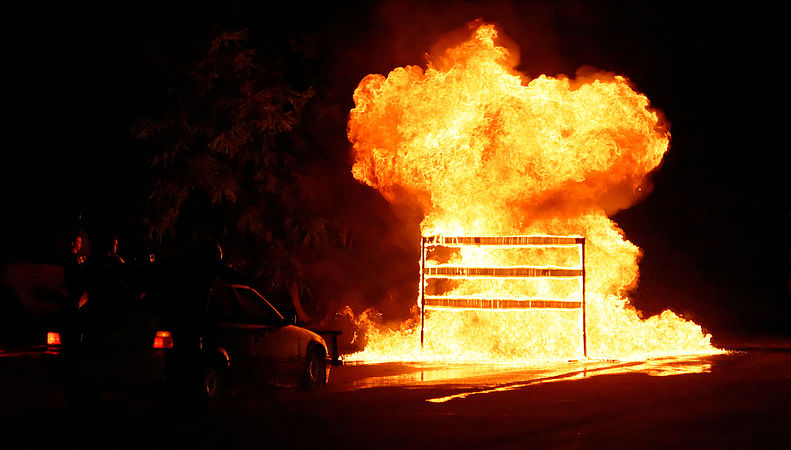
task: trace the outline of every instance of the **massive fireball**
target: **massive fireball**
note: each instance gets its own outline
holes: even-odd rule
[[[716,351],[699,326],[668,311],[643,321],[628,303],[627,292],[637,284],[640,251],[607,216],[635,202],[644,193],[647,175],[661,163],[671,136],[645,96],[634,91],[624,77],[601,74],[586,80],[544,76],[530,79],[514,70],[516,59],[503,44],[494,25],[473,22],[468,40],[430,56],[427,68],[408,66],[394,69],[387,77],[375,74],[366,76],[356,89],[348,124],[348,136],[353,145],[353,177],[379,190],[390,202],[419,201],[426,215],[421,225],[423,235],[577,235],[586,237],[588,356],[595,358],[631,358],[658,355],[706,353]],[[365,314],[356,318],[360,326],[367,326],[365,350],[353,357],[369,361],[396,360],[442,360],[488,362],[565,360],[582,356],[581,311],[548,309],[514,310],[451,310],[428,310],[425,320],[426,340],[421,350],[417,322],[411,320],[394,332],[368,324]],[[563,249],[513,252],[472,247],[428,265],[452,262],[479,266],[570,265],[575,255],[563,255]],[[496,280],[458,282],[441,288],[458,296],[484,292],[504,299],[538,295],[569,299],[576,287],[539,279],[509,284]]]

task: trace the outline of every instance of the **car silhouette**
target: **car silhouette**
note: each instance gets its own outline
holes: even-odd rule
[[[166,355],[166,367],[171,378],[188,385],[197,379],[202,396],[208,401],[213,401],[225,393],[230,382],[245,384],[256,384],[263,383],[281,386],[300,387],[307,390],[320,389],[327,382],[331,365],[326,342],[319,334],[296,325],[283,317],[278,310],[254,289],[246,285],[221,283],[211,287],[202,317],[197,325],[178,329],[159,331],[164,342],[154,345],[169,351]]]
[[[294,320],[287,320],[276,308],[254,289],[243,284],[215,283],[204,299],[190,299],[192,307],[189,311],[181,309],[182,304],[151,298],[132,301],[133,305],[101,311],[89,301],[73,315],[68,325],[48,334],[48,360],[64,388],[67,400],[74,405],[96,404],[104,391],[137,389],[142,386],[155,388],[164,387],[167,393],[177,393],[207,404],[218,403],[233,386],[267,385],[295,387],[311,391],[320,389],[328,381],[331,363],[326,342],[319,334],[296,325]]]

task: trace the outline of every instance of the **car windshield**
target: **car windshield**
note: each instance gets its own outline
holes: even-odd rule
[[[224,321],[230,321],[234,322],[242,319],[242,312],[237,301],[235,300],[233,291],[228,287],[218,287],[211,290],[207,306],[207,312],[209,316],[215,320]]]
[[[260,295],[253,290],[245,287],[237,287],[235,290],[239,297],[241,307],[247,317],[256,322],[271,324],[277,324],[284,320],[282,315]]]

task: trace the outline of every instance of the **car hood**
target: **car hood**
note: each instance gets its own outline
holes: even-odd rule
[[[300,327],[295,325],[288,325],[282,328],[288,329],[299,336],[300,340],[311,341],[315,341],[321,343],[324,347],[326,353],[327,349],[327,345],[325,341],[321,336],[314,332],[305,328]]]

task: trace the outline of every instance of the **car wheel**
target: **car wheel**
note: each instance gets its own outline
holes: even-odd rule
[[[326,383],[326,361],[324,352],[320,347],[315,347],[308,352],[305,364],[303,386],[306,390],[314,391],[319,389]]]
[[[201,398],[206,405],[213,406],[221,402],[226,393],[227,385],[227,378],[226,371],[214,365],[209,365],[203,370],[200,382],[201,394]]]

